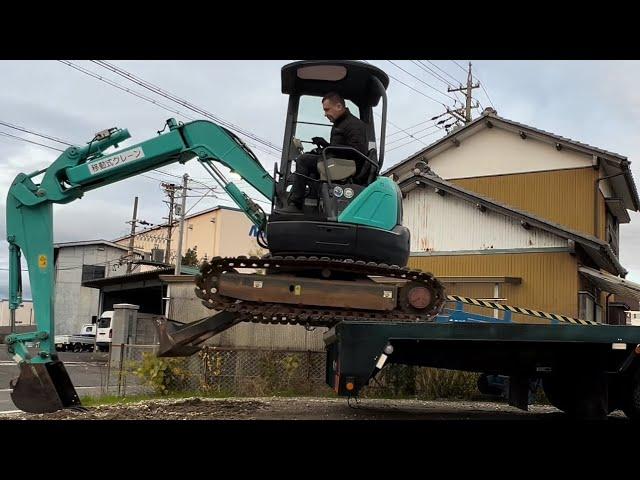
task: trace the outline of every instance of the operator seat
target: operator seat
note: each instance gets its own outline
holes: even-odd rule
[[[355,183],[366,186],[374,179],[377,173],[377,169],[372,168],[372,163],[364,161],[358,170],[356,160],[333,157],[326,159],[327,164],[325,169],[325,161],[319,160],[317,166],[321,182],[327,182],[327,169],[331,182],[343,182],[350,179]],[[377,152],[375,148],[368,151],[367,157],[377,163]]]

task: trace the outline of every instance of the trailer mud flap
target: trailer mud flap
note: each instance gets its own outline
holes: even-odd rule
[[[11,398],[16,407],[23,411],[30,413],[50,413],[66,408],[80,406],[81,402],[71,381],[62,361],[54,361],[43,364],[31,364],[23,362],[19,365],[20,373],[18,379],[10,381],[11,393]]]
[[[510,376],[508,386],[508,404],[525,411],[528,411],[530,384],[530,379],[526,376],[521,376]]]

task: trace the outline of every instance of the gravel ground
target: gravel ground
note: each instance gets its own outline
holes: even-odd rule
[[[554,407],[542,405],[530,406],[530,412],[524,412],[503,403],[459,401],[438,401],[365,399],[356,402],[338,398],[297,398],[269,397],[265,398],[245,398],[211,399],[190,398],[177,400],[149,400],[126,404],[90,407],[83,411],[65,410],[47,414],[12,413],[0,415],[0,419],[11,420],[217,420],[422,420],[518,420],[555,419],[562,420],[565,416]],[[614,412],[611,417],[624,418],[621,412]]]

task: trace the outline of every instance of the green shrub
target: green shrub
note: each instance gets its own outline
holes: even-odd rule
[[[362,395],[366,397],[405,398],[417,398],[425,400],[442,399],[471,399],[478,398],[480,394],[477,388],[478,373],[449,370],[394,364],[390,364],[381,371],[368,387],[364,389]]]
[[[156,394],[165,395],[188,388],[188,382],[190,375],[188,371],[184,366],[184,361],[181,359],[169,359],[156,357],[153,353],[145,352],[141,361],[136,364],[133,369],[133,373],[137,376],[142,379],[145,385],[152,387]]]

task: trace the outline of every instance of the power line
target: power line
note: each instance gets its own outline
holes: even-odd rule
[[[215,115],[210,112],[187,101],[141,78],[134,75],[129,72],[106,61],[92,60],[92,62],[121,76],[163,97],[182,105],[188,109],[212,119],[228,128],[246,136],[274,150],[279,153],[282,151],[278,146],[242,128]]]
[[[439,74],[431,69],[420,61],[411,60],[411,62],[415,64],[417,66],[422,70],[441,82],[448,86],[453,86],[451,83]]]
[[[476,78],[480,84],[481,87],[490,103],[493,108],[495,109],[495,106],[491,100],[487,91],[484,86],[484,82],[481,81],[477,75],[476,74]],[[476,72],[477,70],[477,65],[476,67]]]
[[[59,138],[44,134],[35,132],[20,126],[14,125],[4,121],[0,121],[0,125],[1,125],[17,130],[36,136],[50,140],[69,146],[74,146],[72,144],[60,139]]]
[[[423,145],[428,146],[429,145],[425,143],[420,140],[422,139],[431,136],[439,132],[440,131],[434,131],[423,136],[415,138],[416,139],[407,142],[401,145],[394,146],[394,147],[388,150],[388,152],[401,148],[410,144],[417,140],[421,141],[422,144],[423,142]]]
[[[427,98],[441,105],[445,106],[442,102],[442,101],[437,100],[430,96],[405,83],[390,74],[388,74],[389,76],[398,82],[414,91]]]
[[[402,132],[406,134],[410,137],[426,146],[427,145],[418,138],[415,137],[405,129],[395,124],[388,119],[387,118],[387,123],[399,130],[399,132],[393,132],[396,134]],[[420,91],[416,89],[396,78],[390,74],[388,74],[389,77],[395,80],[411,89],[424,96],[438,103],[446,108],[446,106],[441,102],[436,100]],[[365,63],[371,65],[371,63],[366,60],[361,60]],[[375,115],[381,118],[381,115],[376,112],[374,112]],[[389,137],[387,136],[385,139]]]
[[[427,60],[427,62],[448,76],[453,79],[454,82],[459,83],[461,82],[456,78],[443,69],[433,62],[429,60]]]
[[[491,99],[490,98],[488,93],[485,88],[483,83],[481,81],[480,83],[481,87],[483,90],[487,98],[494,109],[495,109],[495,107]]]
[[[191,120],[195,120],[195,118],[174,109],[152,98],[123,86],[113,81],[71,62],[63,60],[58,61],[85,74],[121,90],[153,104],[173,113],[175,113]]]
[[[457,62],[454,60],[450,60],[459,67],[463,72],[467,73],[467,70],[463,67]]]
[[[424,128],[413,132],[413,136],[419,133],[424,132],[431,129],[435,128],[439,125],[431,125],[429,126]],[[399,138],[392,141],[387,144],[389,146],[391,145],[407,139],[409,137],[401,137],[403,138]]]
[[[453,97],[451,97],[451,96],[441,92],[440,90],[436,88],[409,72],[405,69],[394,62],[390,60],[386,60],[390,63],[420,82],[439,93],[447,97],[452,100],[456,101],[458,100]]]
[[[429,73],[433,76],[439,79],[449,87],[453,88],[455,86],[446,79],[439,74],[433,70],[421,61],[420,60],[417,64],[424,70],[428,73]],[[462,103],[463,103],[458,96],[458,92],[454,92],[454,94],[458,100]],[[453,77],[457,85],[461,84]]]
[[[407,126],[405,130],[399,130],[388,135],[386,135],[386,139],[388,139],[393,136],[402,133],[406,133],[406,131],[415,127],[432,121],[433,120],[429,119],[408,127]]]
[[[401,84],[427,98],[441,105],[447,107],[441,101],[437,100],[421,91],[420,91],[413,87],[398,79],[392,75],[388,73],[387,74],[388,76]],[[371,63],[365,60],[363,60],[363,62],[371,65]],[[390,120],[387,122],[391,124]],[[395,128],[399,128],[401,127],[397,127]]]
[[[62,63],[83,73],[118,89],[157,106],[169,112],[174,113],[192,121],[196,120],[196,118],[173,108],[148,96],[117,83],[92,71],[68,61],[58,60]],[[257,145],[250,142],[246,142],[252,147],[269,155],[279,158],[271,152],[261,148]]]
[[[410,133],[401,127],[400,127],[389,120],[387,118],[387,123],[393,126],[401,131],[405,133],[410,137],[414,138],[414,139],[419,141],[419,139],[417,139]],[[380,115],[376,113],[377,116],[381,116]],[[427,145],[423,143],[425,146]]]
[[[21,137],[10,134],[9,133],[0,131],[0,135],[3,135],[9,137],[26,142],[37,145],[54,150],[59,152],[63,152],[65,151],[48,145],[47,145],[37,142]]]
[[[208,192],[205,192],[198,201],[197,201],[185,212],[185,216],[199,203],[204,199]],[[210,189],[213,193],[213,189],[214,188]]]
[[[24,138],[0,131],[0,135],[4,135],[15,139],[41,146],[60,152],[65,152],[63,150]],[[151,171],[172,177],[179,178],[183,177],[158,169],[154,169]],[[48,138],[48,135],[24,128],[24,130],[34,135],[44,138]],[[140,176],[158,182],[162,182],[165,180],[143,174],[139,174]],[[214,193],[220,193],[215,191],[215,187],[211,187],[205,183],[192,179],[196,183],[200,184],[206,187]],[[58,139],[56,140],[70,146],[74,145],[64,140]],[[270,204],[270,203],[253,197],[252,200]],[[205,192],[205,195],[209,192]]]

